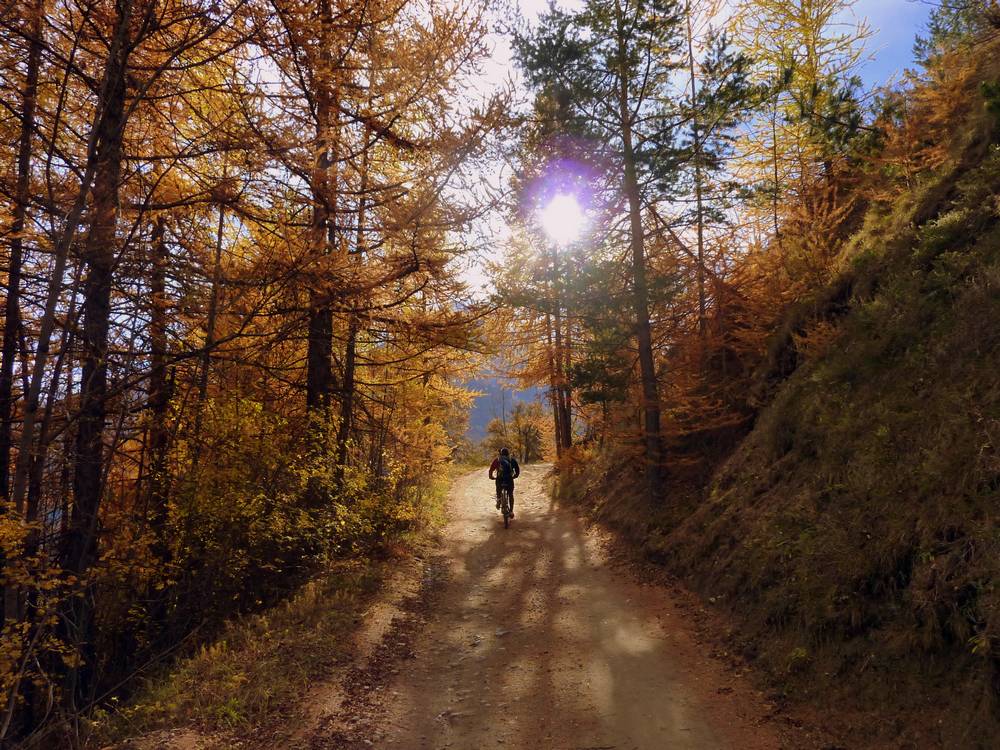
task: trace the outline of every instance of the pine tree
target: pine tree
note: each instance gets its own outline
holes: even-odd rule
[[[728,36],[711,29],[702,37],[695,38],[698,19],[689,1],[686,10],[686,40],[688,60],[688,94],[683,104],[683,116],[690,123],[687,136],[682,139],[685,165],[690,178],[695,201],[692,217],[677,217],[682,222],[688,219],[695,226],[695,266],[698,306],[698,328],[703,348],[707,335],[707,304],[706,281],[707,276],[706,233],[710,224],[723,222],[736,197],[736,187],[727,174],[728,164],[736,138],[735,129],[760,103],[764,90],[750,81],[751,61],[747,55],[732,48]],[[703,49],[702,59],[696,60],[696,45]]]
[[[519,61],[534,86],[556,97],[566,97],[570,108],[580,117],[587,120],[590,131],[615,159],[620,192],[626,207],[633,320],[638,350],[643,418],[643,431],[649,495],[654,496],[659,484],[662,456],[661,420],[656,359],[653,347],[645,210],[651,199],[650,185],[669,186],[679,177],[673,154],[676,146],[676,107],[672,104],[671,77],[682,63],[683,10],[676,2],[617,0],[613,3],[588,2],[576,13],[551,9],[531,36],[521,36],[517,41]]]
[[[930,64],[943,53],[964,42],[970,42],[979,38],[991,29],[1000,25],[1000,7],[995,0],[961,0],[957,2],[946,2],[934,7],[927,22],[925,31],[915,39],[913,50],[915,59],[926,65]]]

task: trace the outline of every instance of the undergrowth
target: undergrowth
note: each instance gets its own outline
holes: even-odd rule
[[[1000,347],[1000,239],[996,208],[1000,189],[1000,152],[995,151],[956,185],[958,199],[919,232],[911,253],[888,268],[874,297],[857,301],[841,324],[841,335],[823,358],[801,367],[782,387],[754,430],[714,481],[709,500],[656,547],[698,587],[738,609],[761,662],[793,692],[818,700],[837,694],[857,704],[921,711],[930,721],[912,739],[946,746],[987,747],[997,735],[1000,602],[995,588],[1000,578],[1000,540],[993,520],[1000,491],[997,454],[1000,436],[1000,383],[994,366]]]
[[[462,473],[461,467],[453,467],[442,474],[422,496],[419,507],[401,531],[375,547],[355,550],[347,557],[332,560],[284,602],[260,613],[230,621],[218,638],[204,644],[170,668],[150,675],[132,700],[122,703],[112,700],[90,718],[88,746],[100,747],[169,728],[188,728],[207,734],[245,733],[270,724],[278,717],[288,715],[316,681],[329,676],[331,669],[351,656],[351,636],[360,623],[363,611],[395,565],[415,547],[424,544],[443,523],[447,493],[454,477]]]

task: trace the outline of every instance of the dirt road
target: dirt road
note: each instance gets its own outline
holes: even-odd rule
[[[479,475],[460,478],[451,494],[451,519],[444,534],[443,580],[418,623],[386,636],[404,651],[390,668],[383,657],[375,671],[385,675],[384,683],[359,671],[356,682],[373,681],[356,694],[370,716],[354,719],[350,735],[334,732],[330,724],[312,737],[312,747],[375,747],[389,750],[506,748],[574,750],[759,749],[782,747],[781,739],[759,721],[765,712],[760,698],[696,644],[687,621],[664,587],[638,584],[628,572],[608,563],[600,540],[569,512],[552,505],[542,484],[547,467],[527,467],[519,482],[515,520],[506,531],[490,500],[491,484]],[[347,700],[339,713],[351,713]]]

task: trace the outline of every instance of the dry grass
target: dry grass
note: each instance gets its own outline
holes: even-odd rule
[[[311,681],[323,675],[348,654],[349,638],[366,599],[375,591],[382,577],[383,565],[367,560],[336,563],[282,604],[262,614],[231,622],[219,639],[200,648],[195,654],[181,661],[169,675],[156,678],[142,690],[135,701],[118,709],[113,706],[95,716],[95,728],[101,742],[117,740],[164,728],[193,727],[206,732],[244,728],[261,724],[304,694]]]

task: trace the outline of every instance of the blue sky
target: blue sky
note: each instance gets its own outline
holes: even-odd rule
[[[870,52],[874,58],[865,66],[864,75],[869,85],[882,83],[912,63],[912,48],[914,37],[923,30],[932,6],[927,3],[911,0],[863,0],[856,5],[856,15],[866,17],[875,33],[870,45]]]
[[[874,33],[869,42],[869,54],[873,57],[865,66],[862,74],[870,86],[883,83],[911,64],[913,39],[923,28],[931,8],[930,0],[859,0],[854,7],[854,14],[860,18],[866,18]],[[529,19],[534,18],[548,6],[548,0],[517,0],[521,11]],[[557,5],[570,8],[578,4],[578,0],[560,0]],[[505,50],[497,50],[499,58],[505,57]]]

